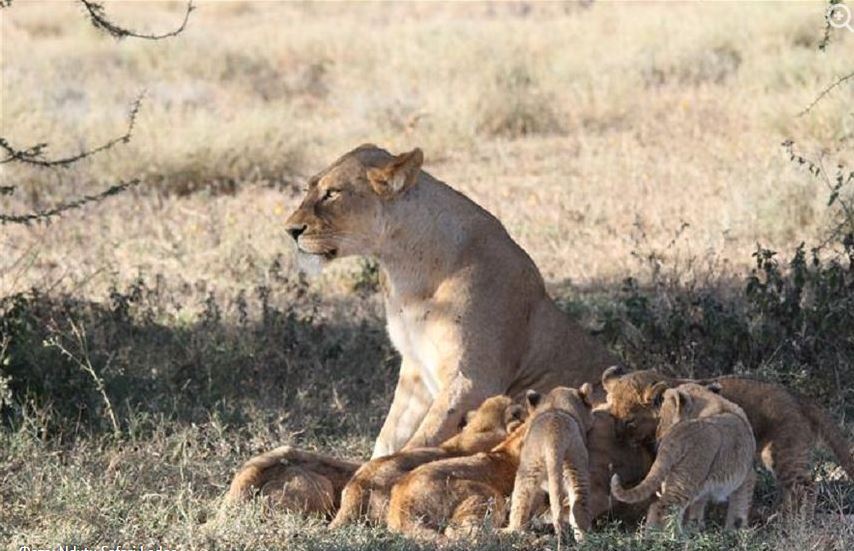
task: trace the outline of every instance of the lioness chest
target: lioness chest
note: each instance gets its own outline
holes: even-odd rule
[[[392,299],[386,299],[387,328],[391,341],[402,357],[405,363],[416,366],[423,383],[433,398],[445,384],[450,371],[453,367],[452,359],[459,356],[459,334],[458,325],[449,314],[431,300],[408,304],[404,306]]]

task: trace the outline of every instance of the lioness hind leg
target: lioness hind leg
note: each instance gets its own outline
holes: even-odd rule
[[[749,510],[751,506],[756,478],[755,472],[751,468],[742,484],[729,496],[729,500],[727,514],[725,524],[725,529],[730,530],[743,528],[747,526]]]
[[[811,452],[816,443],[815,433],[804,419],[794,419],[777,430],[767,438],[767,443],[761,453],[762,462],[774,475],[778,483],[782,514],[787,517],[802,515],[809,517],[814,513],[815,501],[810,465]]]

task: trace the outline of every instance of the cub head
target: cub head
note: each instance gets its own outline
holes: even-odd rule
[[[534,390],[527,391],[525,399],[528,415],[531,416],[537,412],[549,409],[559,409],[568,411],[587,429],[592,425],[592,406],[593,386],[586,382],[578,389],[566,387],[556,387],[544,396]]]
[[[614,366],[603,372],[602,383],[607,393],[607,409],[615,419],[615,429],[617,437],[621,440],[635,444],[644,444],[652,442],[655,438],[658,421],[658,409],[661,403],[662,394],[670,385],[666,377],[652,370],[632,372],[627,372],[620,366]]]
[[[349,152],[309,180],[308,188],[300,205],[286,220],[286,230],[296,242],[300,260],[316,259],[321,265],[333,259],[350,255],[373,254],[384,237],[384,208],[417,183],[424,156],[419,148],[396,156],[373,145],[365,144]]]
[[[720,396],[721,388],[717,383],[706,385],[691,383],[685,383],[673,388],[669,388],[663,391],[660,399],[659,422],[656,436],[659,440],[676,424],[682,421],[718,414],[733,409],[730,403],[725,400]]]
[[[514,403],[510,396],[498,395],[487,399],[475,410],[469,411],[462,420],[460,433],[445,443],[468,452],[484,451],[492,448],[506,439],[506,437],[522,424],[527,416],[525,410],[520,404]]]

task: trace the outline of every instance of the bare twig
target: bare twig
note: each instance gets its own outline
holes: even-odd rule
[[[130,141],[140,107],[145,94],[143,90],[131,105],[128,117],[128,125],[125,133],[121,136],[112,139],[96,148],[82,151],[74,155],[57,159],[44,159],[43,153],[48,144],[40,143],[23,150],[14,148],[5,138],[0,137],[0,148],[6,153],[6,157],[0,160],[0,164],[18,162],[43,167],[65,167],[84,159],[110,149],[121,143],[125,144]]]
[[[85,8],[93,25],[97,28],[106,32],[115,38],[120,39],[128,37],[150,40],[159,40],[175,36],[181,33],[185,28],[188,22],[190,13],[195,9],[191,0],[188,2],[183,20],[179,27],[172,31],[161,34],[154,34],[142,33],[127,29],[116,24],[109,20],[102,4],[91,0],[79,0]]]
[[[836,88],[854,77],[854,70],[852,72],[839,78],[826,88],[814,99],[812,103],[800,112],[796,117],[800,117],[808,113],[828,94]]]
[[[47,346],[55,348],[65,357],[74,363],[92,378],[95,384],[96,389],[101,396],[104,403],[108,419],[112,426],[114,435],[117,436],[121,434],[121,430],[110,399],[107,393],[103,379],[99,376],[91,362],[84,328],[75,324],[73,320],[69,318],[69,322],[79,350],[81,357],[76,356],[67,349],[62,343],[61,339],[56,336],[49,338],[45,343]]]
[[[29,224],[33,222],[41,222],[57,216],[67,211],[79,208],[90,203],[98,202],[106,198],[120,193],[141,183],[139,179],[134,179],[127,182],[121,182],[93,195],[84,195],[69,202],[61,204],[50,209],[17,215],[4,214],[0,213],[0,225],[9,223],[22,224]]]

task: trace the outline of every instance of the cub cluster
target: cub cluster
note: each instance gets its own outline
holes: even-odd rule
[[[332,530],[356,522],[369,522],[417,538],[461,538],[489,528],[510,532],[532,529],[535,518],[548,513],[559,543],[567,527],[577,541],[582,541],[598,519],[615,518],[630,523],[646,516],[646,530],[658,530],[669,517],[680,532],[685,521],[702,530],[708,501],[728,502],[725,529],[746,527],[755,483],[754,459],[757,455],[781,483],[784,515],[814,506],[806,456],[819,438],[827,443],[850,478],[854,478],[854,463],[846,438],[825,411],[780,386],[745,378],[727,377],[698,381],[668,378],[654,371],[627,372],[616,366],[604,372],[601,383],[608,395],[605,403],[593,406],[594,387],[588,382],[577,389],[557,386],[545,395],[529,390],[518,404],[506,396],[493,396],[465,415],[457,434],[435,448],[411,448],[361,464],[282,447],[252,459],[236,474],[217,521],[226,523],[229,510],[257,496],[264,496],[267,508],[332,517]]]

